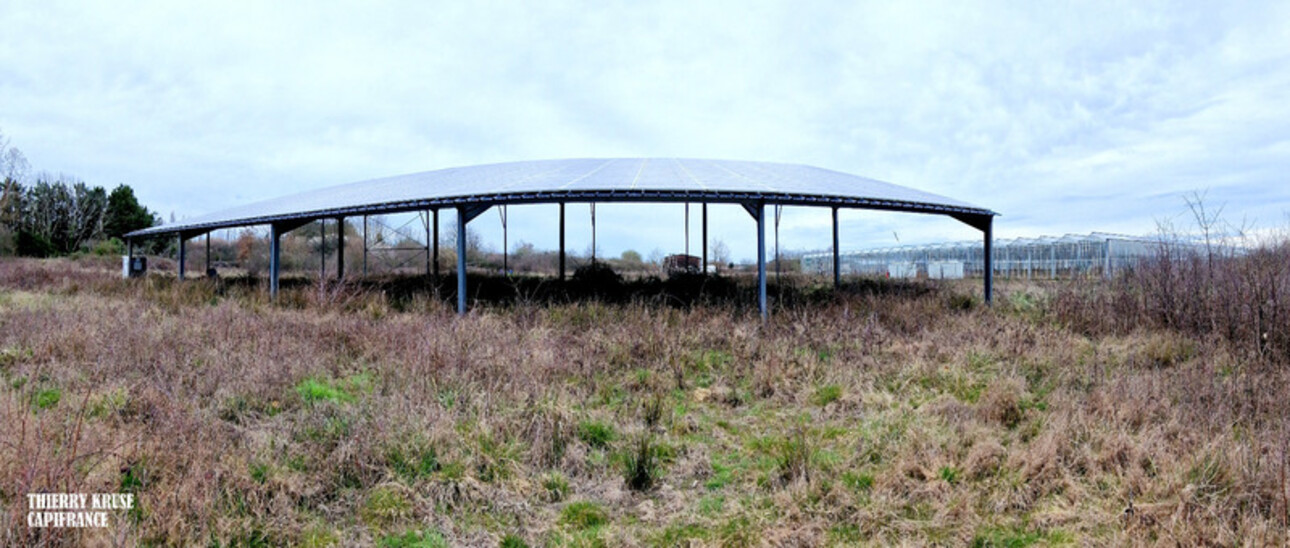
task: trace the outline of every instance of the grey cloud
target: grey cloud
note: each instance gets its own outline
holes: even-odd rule
[[[226,3],[197,6],[161,2],[139,6],[19,1],[1,11],[0,58],[0,126],[37,168],[70,172],[97,184],[130,183],[149,206],[183,216],[311,188],[403,172],[517,159],[598,156],[690,156],[800,162],[889,180],[996,208],[1001,236],[1103,230],[1148,232],[1159,216],[1177,214],[1185,192],[1206,188],[1233,213],[1280,223],[1290,196],[1281,174],[1290,152],[1283,130],[1290,118],[1290,38],[1281,29],[1290,8],[1275,2],[1242,5],[930,3],[857,4],[743,3],[409,3],[402,5]],[[847,212],[843,238],[853,247],[910,242],[974,237],[971,229],[930,218]],[[609,251],[673,246],[635,228],[664,218],[671,232],[674,214],[664,207],[645,214],[622,211],[601,247]],[[827,246],[827,212],[791,211],[780,231],[785,246]],[[742,212],[722,210],[713,220],[737,256],[752,256],[751,226]],[[512,225],[539,246],[554,242],[539,210]]]

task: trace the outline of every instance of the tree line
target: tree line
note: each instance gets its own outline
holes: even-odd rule
[[[93,186],[69,176],[42,174],[26,185],[28,164],[22,153],[0,133],[0,175],[4,175],[0,197],[0,254],[41,257],[59,256],[80,252],[94,252],[100,254],[119,254],[124,251],[123,236],[129,232],[161,223],[160,217],[140,204],[129,186],[122,183],[109,192],[100,186]]]

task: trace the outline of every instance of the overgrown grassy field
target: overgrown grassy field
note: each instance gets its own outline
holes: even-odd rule
[[[1135,280],[1002,284],[995,307],[982,307],[969,285],[864,286],[823,299],[779,308],[765,325],[752,311],[714,304],[680,307],[654,303],[480,306],[463,319],[431,297],[394,300],[379,290],[292,288],[277,305],[255,290],[203,281],[119,280],[115,265],[94,260],[0,260],[0,522],[4,545],[591,546],[905,545],[1040,546],[1075,545],[1285,545],[1290,387],[1286,317],[1243,328],[1246,319],[1286,309],[1285,268],[1272,275],[1272,305],[1248,304],[1230,321],[1173,321],[1142,276]],[[131,492],[141,503],[132,511],[114,513],[110,529],[28,529],[27,492]],[[1205,304],[1238,298],[1215,288]]]

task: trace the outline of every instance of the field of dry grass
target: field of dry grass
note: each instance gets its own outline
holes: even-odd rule
[[[685,308],[641,304],[485,305],[462,319],[433,298],[394,303],[380,292],[294,288],[276,305],[256,291],[205,282],[121,281],[107,262],[0,260],[0,524],[5,545],[591,546],[902,545],[1043,546],[1070,545],[1284,545],[1287,541],[1289,377],[1285,355],[1206,327],[1099,317],[1148,307],[1131,289],[1098,282],[1005,285],[994,308],[980,307],[964,285],[880,294],[858,291],[777,311],[766,325],[747,311],[712,304]],[[141,503],[100,530],[27,529],[25,494],[34,492],[133,492]],[[1282,321],[1255,335],[1275,342],[1288,329]]]

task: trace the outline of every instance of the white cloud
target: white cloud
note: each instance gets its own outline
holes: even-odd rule
[[[129,183],[152,208],[189,216],[257,199],[383,175],[507,160],[597,156],[687,156],[799,162],[883,179],[989,206],[1003,213],[996,230],[1000,237],[1105,230],[1144,232],[1183,209],[1181,194],[1206,187],[1233,214],[1279,224],[1290,197],[1282,175],[1290,149],[1282,130],[1290,119],[1290,36],[1281,29],[1290,9],[1283,3],[1183,6],[1166,3],[1102,4],[856,3],[475,3],[372,5],[337,3],[157,3],[138,5],[17,1],[0,8],[0,127],[39,169],[74,173],[95,184]],[[844,246],[910,242],[976,237],[953,221],[848,211],[843,217]],[[601,245],[608,252],[670,248],[680,206],[658,206],[644,215],[623,211]],[[829,211],[789,210],[780,234],[787,247],[826,248]],[[752,254],[751,222],[740,210],[715,208],[712,230],[742,257]],[[541,209],[512,225],[541,247],[555,242]]]

